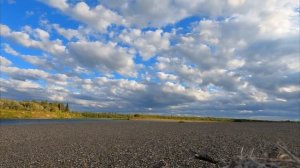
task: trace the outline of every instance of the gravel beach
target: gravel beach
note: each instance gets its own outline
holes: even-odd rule
[[[252,149],[254,149],[253,155],[257,157],[261,157],[268,151],[272,151],[272,145],[279,141],[283,142],[291,152],[300,157],[300,123],[190,123],[168,122],[140,121],[96,121],[98,122],[58,123],[51,124],[5,125],[0,126],[0,167],[6,168],[13,167],[154,167],[162,163],[166,164],[170,167],[214,167],[214,165],[194,158],[194,151],[207,154],[218,160],[222,159],[227,160],[240,154],[242,146],[245,155],[249,154]]]

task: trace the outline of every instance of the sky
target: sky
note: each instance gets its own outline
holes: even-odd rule
[[[72,110],[79,111],[140,113],[243,118],[281,120],[300,120],[300,76],[299,1],[293,0],[150,0],[0,0],[1,9],[0,22],[1,41],[0,52],[1,71],[0,82],[1,98],[20,100],[44,100],[69,103]]]

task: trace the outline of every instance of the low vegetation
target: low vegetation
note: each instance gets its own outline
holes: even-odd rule
[[[197,122],[243,122],[254,121],[256,120],[236,119],[221,118],[205,117],[181,116],[158,115],[142,114],[126,114],[110,113],[76,112],[71,112],[69,108],[69,104],[67,103],[56,102],[38,101],[18,101],[6,99],[0,99],[0,119],[72,119],[88,118],[91,119],[107,119],[130,120],[149,120],[172,121],[176,121],[182,123],[190,121]]]

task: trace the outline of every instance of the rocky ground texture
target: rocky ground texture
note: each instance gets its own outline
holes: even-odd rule
[[[198,159],[199,155],[208,156],[215,160],[228,163],[234,158],[241,155],[247,156],[251,155],[260,158],[270,157],[270,155],[277,155],[274,145],[279,141],[285,145],[291,153],[298,157],[300,156],[300,123],[186,123],[170,122],[136,121],[98,121],[100,122],[80,123],[50,124],[43,124],[0,126],[0,167],[6,168],[9,167],[215,167],[215,164]]]

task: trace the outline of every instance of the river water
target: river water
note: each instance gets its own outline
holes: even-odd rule
[[[0,126],[11,125],[20,125],[37,124],[52,124],[69,123],[84,123],[97,122],[101,122],[112,121],[108,119],[0,119]]]

